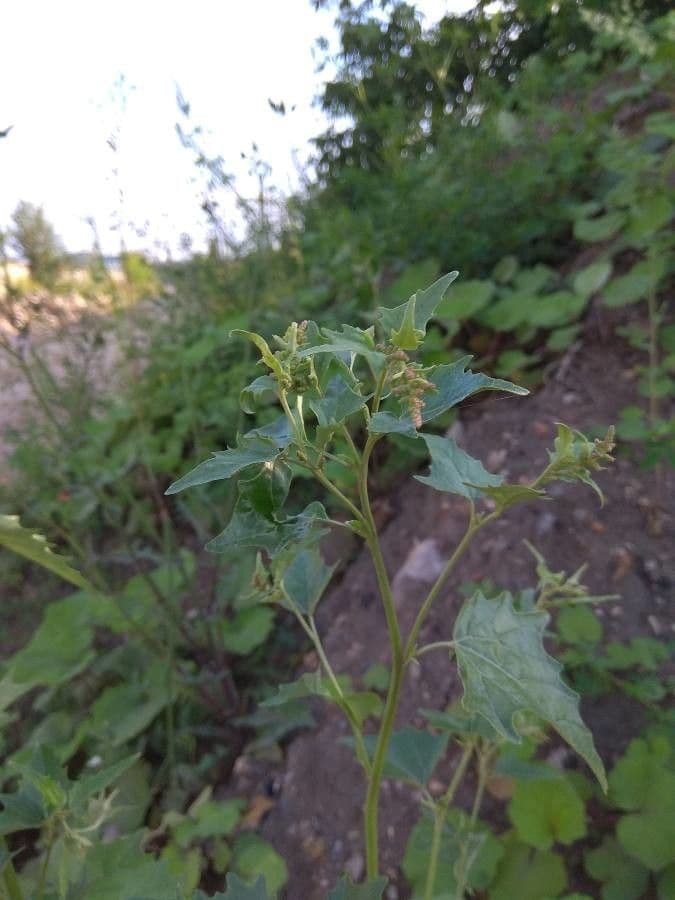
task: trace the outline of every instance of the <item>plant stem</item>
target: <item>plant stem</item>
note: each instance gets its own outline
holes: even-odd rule
[[[448,810],[454,798],[457,789],[464,775],[474,749],[474,745],[472,741],[465,746],[462,755],[456,768],[447,790],[435,807],[434,814],[434,822],[432,842],[427,871],[427,876],[425,886],[424,900],[432,900],[433,896],[437,872],[438,860],[443,829],[447,816]]]
[[[492,746],[483,746],[478,752],[478,779],[469,821],[469,832],[473,831],[475,827],[489,775],[490,766],[495,750]],[[466,845],[463,845],[460,858],[459,871],[457,881],[456,900],[463,900],[467,884],[468,875],[466,863]]]
[[[498,516],[496,512],[480,518],[475,516],[472,505],[469,524],[465,533],[427,596],[418,613],[414,622],[407,641],[404,656],[406,663],[415,656],[416,642],[422,626],[431,606],[460,558],[470,543],[474,535],[486,524]]]
[[[10,900],[24,900],[24,895],[19,882],[11,857],[6,863],[2,875],[3,881]],[[8,850],[4,839],[0,838],[0,850]]]
[[[437,649],[449,649],[451,652],[455,645],[454,641],[438,641],[426,645],[416,650],[414,655],[416,659],[427,653]]]

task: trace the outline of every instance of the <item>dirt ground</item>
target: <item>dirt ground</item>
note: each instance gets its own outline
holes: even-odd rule
[[[522,540],[528,539],[543,553],[552,569],[572,572],[583,562],[590,564],[584,580],[594,593],[617,593],[621,599],[598,608],[608,640],[641,635],[672,635],[675,592],[675,474],[671,468],[658,474],[642,472],[625,447],[619,447],[615,464],[597,477],[607,499],[602,508],[592,490],[560,482],[550,488],[554,502],[518,507],[486,529],[467,553],[435,605],[422,634],[423,643],[449,638],[460,600],[457,589],[462,583],[488,578],[503,588],[519,589],[535,584],[534,561]],[[340,713],[319,702],[315,703],[316,729],[299,734],[287,747],[284,765],[277,771],[244,756],[235,767],[235,792],[256,792],[265,783],[276,799],[261,829],[288,861],[290,879],[284,896],[290,900],[320,900],[343,870],[358,878],[363,874],[361,811],[364,782],[352,752],[342,742],[348,729]],[[588,324],[583,343],[559,361],[545,385],[527,399],[492,395],[465,409],[452,434],[466,449],[512,481],[537,472],[546,464],[546,448],[552,445],[557,420],[586,431],[615,421],[621,408],[635,401],[635,366],[639,361],[628,347],[596,323]],[[463,501],[410,480],[377,503],[377,514],[384,520],[383,549],[405,633],[429,586],[465,528],[466,510]],[[374,662],[388,663],[386,630],[370,559],[361,551],[319,608],[319,622],[329,657],[337,671],[350,673],[357,682]],[[419,811],[415,796],[399,783],[384,782],[380,828],[383,867],[392,880],[386,896],[391,899],[410,896],[397,868]],[[443,708],[461,692],[456,672],[444,653],[429,653],[410,669],[398,724],[424,724],[415,714],[418,707]],[[584,704],[583,714],[591,724],[599,751],[608,769],[641,727],[641,707],[622,695]],[[492,800],[482,814],[500,825],[504,818],[501,807]],[[595,890],[579,870],[573,873],[574,889]],[[563,754],[564,765],[580,765],[572,754]]]

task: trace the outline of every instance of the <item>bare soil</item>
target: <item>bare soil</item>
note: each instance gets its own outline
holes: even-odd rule
[[[591,490],[561,482],[550,489],[554,502],[518,507],[486,529],[464,557],[432,611],[422,635],[423,643],[449,638],[461,598],[458,586],[486,578],[509,590],[534,585],[534,560],[522,541],[529,540],[543,553],[552,569],[573,572],[583,561],[590,564],[584,580],[594,593],[618,593],[621,601],[599,607],[607,639],[615,640],[640,635],[672,636],[675,592],[675,472],[643,472],[626,447],[619,447],[613,468],[597,477],[607,500],[602,508]],[[290,878],[285,895],[288,900],[320,900],[344,870],[357,879],[363,872],[361,805],[365,783],[351,750],[342,742],[349,731],[340,713],[324,704],[315,704],[316,728],[298,735],[287,747],[285,762],[278,770],[244,756],[235,767],[235,792],[268,790],[276,799],[261,829],[289,863]],[[548,383],[526,400],[493,395],[466,409],[453,433],[461,445],[512,481],[538,472],[546,463],[546,448],[552,445],[557,420],[586,431],[614,422],[623,406],[636,402],[635,365],[642,361],[605,326],[590,318],[582,344],[572,349],[549,374]],[[383,520],[382,545],[404,631],[408,630],[425,593],[463,532],[467,516],[463,501],[411,481],[392,490],[376,509]],[[388,663],[388,640],[372,567],[366,552],[360,552],[321,604],[319,622],[329,657],[337,671],[350,673],[357,683],[373,662]],[[386,897],[410,896],[398,868],[410,830],[420,815],[416,797],[399,783],[384,782],[380,828],[382,866],[393,881]],[[462,693],[456,672],[444,653],[430,653],[410,668],[398,724],[424,724],[417,714],[418,707],[443,708]],[[584,704],[583,713],[591,724],[600,754],[609,769],[642,724],[642,708],[621,694]],[[498,826],[504,823],[503,805],[489,800],[482,814]],[[576,889],[596,890],[578,870],[573,876]],[[581,765],[569,754],[563,756],[565,765]],[[312,654],[306,660],[307,670],[316,666]],[[467,803],[471,794],[460,794],[459,802]]]

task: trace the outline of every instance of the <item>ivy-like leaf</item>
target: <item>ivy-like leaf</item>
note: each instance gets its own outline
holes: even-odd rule
[[[386,334],[392,338],[392,342],[403,349],[415,349],[419,341],[412,346],[405,347],[394,340],[394,332],[412,337],[414,331],[421,332],[423,337],[428,323],[445,295],[449,286],[460,275],[456,270],[441,277],[426,289],[417,291],[408,301],[394,308],[379,307],[377,313]],[[408,326],[404,327],[407,318]]]
[[[87,590],[93,590],[88,580],[75,569],[62,557],[53,552],[50,548],[45,537],[40,534],[21,526],[18,516],[0,514],[0,546],[3,546],[53,572],[65,580],[80,588]]]
[[[538,611],[516,612],[511,594],[504,593],[494,600],[488,599],[479,591],[465,603],[456,621],[454,629],[454,646],[464,689],[463,705],[470,712],[484,716],[501,736],[518,744],[522,740],[514,725],[514,716],[521,711],[530,711],[549,723],[586,761],[605,791],[607,784],[604,768],[594,746],[592,736],[579,715],[579,697],[560,678],[561,665],[546,653],[543,642],[543,635],[549,619],[548,614]]]
[[[455,493],[470,499],[480,498],[484,487],[501,485],[502,476],[490,474],[480,462],[461,449],[452,438],[434,435],[422,434],[421,436],[427,444],[431,458],[430,473],[426,476],[414,476],[417,480],[440,491]]]
[[[377,879],[363,884],[354,885],[349,876],[343,876],[335,887],[328,893],[327,900],[381,900],[385,888],[387,884],[387,879],[383,877]]]
[[[540,850],[548,850],[556,843],[570,844],[586,835],[586,820],[584,803],[570,784],[563,779],[542,779],[517,781],[515,792],[509,806],[509,817],[515,826],[521,840]]]
[[[317,548],[302,549],[294,558],[286,569],[282,577],[281,586],[288,608],[296,608],[306,616],[313,615],[317,605],[328,585],[337,566],[326,566]]]
[[[255,465],[259,465],[275,460],[280,453],[280,449],[274,440],[256,435],[252,438],[246,437],[242,438],[238,446],[214,453],[212,458],[203,462],[168,487],[165,493],[169,495],[177,493],[188,488],[220,480],[228,479],[239,472]]]
[[[603,900],[639,900],[644,897],[649,878],[649,871],[638,862],[627,856],[613,837],[606,837],[600,846],[585,853],[584,860],[586,871],[594,879],[603,882],[602,895]]]
[[[491,884],[489,894],[490,900],[538,900],[549,897],[558,897],[567,886],[567,875],[563,859],[558,855],[549,851],[534,851],[529,847],[519,842],[514,833],[508,833],[501,841],[505,852],[498,865],[495,878]]]

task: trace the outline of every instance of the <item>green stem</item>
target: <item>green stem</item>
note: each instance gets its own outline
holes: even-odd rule
[[[24,895],[19,882],[13,863],[10,858],[5,865],[2,875],[3,881],[10,900],[24,900]],[[0,838],[0,850],[8,850],[4,839]]]
[[[474,744],[471,742],[465,746],[461,757],[447,790],[441,799],[436,805],[434,812],[434,822],[432,842],[427,871],[425,887],[424,900],[432,900],[435,886],[442,834],[449,808],[453,800],[458,787],[464,775],[474,749]]]
[[[431,606],[462,555],[477,532],[487,523],[497,517],[498,513],[492,513],[482,518],[476,517],[472,505],[469,524],[465,533],[447,563],[444,569],[435,582],[420,609],[414,622],[407,641],[404,656],[406,662],[410,661],[416,654],[416,643],[419,633]]]
[[[455,645],[454,641],[438,641],[426,645],[416,650],[414,655],[416,659],[429,652],[439,649],[447,649],[452,651]]]
[[[493,747],[483,747],[478,754],[478,780],[469,821],[469,832],[474,831],[489,776],[491,762],[495,751]],[[459,864],[459,872],[457,880],[456,900],[463,900],[467,885],[468,875],[466,860],[467,848],[465,843],[461,852]]]

